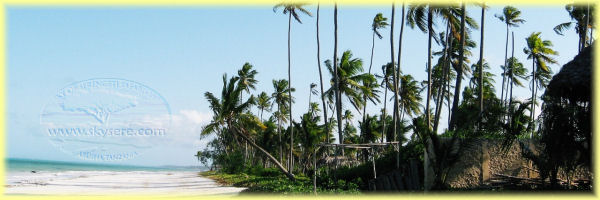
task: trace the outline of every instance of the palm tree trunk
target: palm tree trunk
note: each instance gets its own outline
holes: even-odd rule
[[[316,32],[317,32],[316,36],[317,42],[317,56],[319,75],[320,81],[321,97],[323,109],[323,121],[324,119],[326,133],[329,134],[329,130],[327,114],[327,110],[324,93],[323,84],[323,79],[321,66],[320,55],[320,50],[319,29],[319,18],[320,4],[318,4],[317,7],[316,28]],[[327,139],[327,143],[330,143],[329,138],[330,137],[326,137]]]
[[[283,156],[284,152],[283,151],[283,147],[281,135],[281,121],[280,117],[281,116],[277,116],[278,123],[277,130],[278,134],[279,150],[280,148],[279,155],[279,162],[283,163]],[[278,111],[277,111],[279,115],[281,115],[280,105],[278,102]]]
[[[501,100],[503,103],[504,99],[504,95],[506,76],[507,61],[508,57],[507,58],[508,48],[509,30],[509,26],[507,22],[506,24],[506,37],[505,48],[505,52],[504,67],[502,77],[503,78],[502,85]],[[510,19],[504,19],[508,21]]]
[[[295,181],[295,176],[291,173],[286,170],[281,164],[281,163],[276,160],[272,155],[249,139],[245,134],[240,132],[241,130],[236,129],[232,126],[232,122],[228,120],[228,127],[235,129],[235,130],[229,129],[236,135],[237,135],[243,139],[252,146],[257,149],[273,163],[278,167],[280,171],[286,175],[291,181]]]
[[[400,85],[401,69],[401,62],[402,46],[403,32],[404,28],[405,12],[405,3],[404,1],[402,5],[401,24],[398,47],[399,48],[398,53],[398,64],[396,82],[396,90],[397,90],[396,94],[398,97],[398,92],[401,90]],[[396,168],[399,169],[399,151],[400,150],[396,151]],[[395,99],[397,104],[396,109],[401,110],[399,100],[400,97],[399,97]],[[396,135],[397,131],[395,131],[394,134],[394,141],[398,141],[398,137]],[[399,115],[398,114],[397,119],[399,119]],[[397,124],[397,121],[393,123]]]
[[[461,42],[459,51],[459,63],[457,67],[457,73],[455,89],[454,96],[452,111],[452,115],[450,123],[449,130],[453,131],[456,127],[456,111],[457,111],[460,98],[460,90],[462,79],[463,68],[464,60],[464,46],[466,37],[465,22],[465,4],[463,3],[461,7],[462,7],[461,16],[461,35],[460,42]]]
[[[428,134],[432,134],[430,132],[432,127],[431,126],[430,104],[431,94],[431,72],[432,68],[431,61],[431,48],[433,33],[433,26],[432,28],[433,22],[433,10],[430,4],[428,7],[427,21],[428,25],[428,45],[427,72],[428,76],[427,81],[427,94],[426,99],[427,97],[426,104],[426,111],[425,111],[428,130],[427,129]]]
[[[248,149],[247,144],[248,143],[244,142],[244,150],[243,165],[246,165],[248,154]],[[243,100],[243,92],[244,94],[243,90],[240,94],[240,100]]]
[[[338,131],[339,143],[342,144],[343,142],[343,129],[342,116],[341,95],[339,89],[339,80],[337,55],[338,25],[337,21],[338,17],[337,18],[338,15],[337,2],[334,6],[334,53],[333,57],[334,67],[334,73],[336,100],[336,106],[338,125]],[[343,157],[344,154],[343,147],[341,151]]]
[[[374,48],[375,35],[375,31],[373,31],[372,36],[372,45],[370,63],[368,73],[370,76],[373,62]],[[366,108],[368,103],[367,100],[367,95],[363,95],[363,99],[364,105],[362,114],[363,120],[362,118],[362,123],[364,124],[366,120]],[[362,141],[364,136],[363,135],[363,129],[361,129],[361,133],[360,137],[362,142],[365,142],[363,141]]]
[[[448,43],[449,47],[447,53],[448,57],[446,63],[446,74],[445,78],[446,84],[446,90],[443,92],[446,92],[447,109],[448,111],[447,123],[449,126],[451,118],[452,111],[451,113],[450,92],[450,68],[452,64],[452,44],[454,39],[454,35],[450,33],[449,34]]]
[[[381,118],[383,122],[382,129],[382,136],[381,141],[383,144],[383,139],[385,135],[387,137],[386,126],[386,117],[387,101],[387,97],[388,87],[387,82],[388,79],[387,74],[387,70],[385,70],[384,73],[384,107],[382,111],[382,116]],[[387,138],[385,139],[387,140]]]
[[[263,120],[263,108],[260,108],[260,113],[261,123]]]
[[[292,85],[291,78],[291,50],[290,46],[291,24],[291,12],[289,13],[288,22],[288,91],[290,99],[289,103],[290,133],[290,139],[289,160],[288,158],[289,166],[290,173],[293,169],[293,154],[292,156],[294,142],[293,144],[293,125],[292,108],[292,104],[291,83]]]
[[[392,124],[393,128],[392,141],[395,141],[397,129],[398,111],[398,81],[397,77],[398,75],[396,70],[395,69],[396,67],[394,59],[394,45],[393,36],[394,32],[393,31],[395,16],[395,5],[393,2],[392,7],[391,28],[390,33],[391,55],[391,60],[393,73],[393,79],[394,97],[393,120],[392,119],[393,126]]]
[[[483,86],[484,88],[483,81],[483,62],[484,42],[484,36],[485,8],[485,3],[482,4],[481,15],[481,30],[480,49],[479,68],[479,72],[480,78],[479,83],[480,81],[479,88],[479,92],[480,116],[484,113],[483,112]],[[482,118],[480,117],[480,123],[482,122]]]
[[[449,51],[448,51],[450,43],[448,43],[450,34],[449,31],[450,24],[451,23],[447,22],[446,33],[445,35],[446,39],[446,45],[445,45],[443,50],[444,62],[442,66],[443,68],[442,76],[440,78],[441,87],[438,91],[436,103],[436,112],[434,118],[434,125],[433,132],[437,134],[438,124],[439,126],[439,120],[441,115],[441,111],[443,103],[444,96],[446,83],[445,79],[447,71],[446,65],[449,59]]]
[[[513,92],[514,80],[512,80],[510,86],[510,97],[509,106],[511,106],[510,108],[512,108],[512,97]],[[512,52],[511,59],[514,59],[514,32],[511,32],[512,36]],[[514,69],[513,62],[511,62],[511,64],[510,69],[511,69],[510,73],[511,79],[514,79]],[[512,119],[509,120],[512,122]]]
[[[533,133],[535,128],[534,125],[534,119],[535,101],[535,85],[536,87],[535,80],[535,56],[532,60],[532,99],[532,108],[530,114],[531,126],[532,124],[531,133],[531,138],[533,137]]]

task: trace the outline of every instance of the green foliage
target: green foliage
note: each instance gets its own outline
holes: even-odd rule
[[[341,167],[336,170],[332,168],[329,172],[325,168],[321,168],[321,172],[317,179],[317,183],[324,185],[325,186],[336,182],[332,180],[338,179],[338,181],[343,180],[346,185],[343,187],[349,187],[354,185],[358,186],[361,190],[368,190],[368,180],[373,179],[373,169],[372,162],[366,162],[354,167],[346,167],[348,166]],[[379,152],[380,157],[375,159],[376,170],[379,175],[396,170],[396,152],[391,147],[383,149],[383,152]],[[413,160],[417,160],[422,163],[423,145],[418,142],[410,142],[401,148],[400,149],[400,160],[402,165],[404,161]]]
[[[220,164],[221,166],[220,170],[223,172],[228,173],[234,173],[239,172],[243,170],[244,163],[243,162],[243,152],[239,150],[237,150],[229,154],[218,154],[215,158],[215,162]]]
[[[222,184],[238,187],[248,187],[241,193],[266,193],[289,194],[311,194],[313,191],[313,183],[311,178],[305,176],[297,175],[296,181],[291,181],[284,176],[279,170],[272,168],[263,168],[259,166],[246,168],[239,172],[235,173],[227,173],[211,171],[203,172],[202,175],[216,180]],[[317,192],[320,194],[356,194],[360,193],[357,183],[340,180],[336,182],[331,180],[326,180],[317,186]]]
[[[384,37],[379,32],[379,28],[380,29],[387,27],[389,25],[387,22],[387,18],[383,17],[383,14],[381,13],[377,13],[373,20],[372,27],[373,33],[378,36],[379,39],[381,39]]]
[[[351,105],[359,112],[364,104],[363,99],[363,94],[366,89],[361,83],[367,82],[370,83],[375,83],[375,77],[371,74],[367,73],[363,73],[363,61],[359,58],[352,58],[353,54],[350,50],[344,52],[340,60],[338,60],[338,69],[337,69],[339,81],[339,91],[342,95],[347,97]],[[334,80],[332,77],[331,82],[332,87],[327,90],[324,94],[330,101],[333,99],[335,88]],[[326,60],[325,64],[331,76],[334,77],[334,72],[333,65],[331,60]],[[372,96],[366,96],[373,101]]]

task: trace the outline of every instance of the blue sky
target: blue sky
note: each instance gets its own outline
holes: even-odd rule
[[[40,111],[59,89],[73,82],[96,78],[121,78],[136,81],[152,88],[162,95],[170,105],[174,121],[171,130],[177,132],[177,145],[160,146],[141,156],[123,163],[143,165],[193,165],[197,163],[193,155],[195,151],[204,147],[207,140],[198,140],[198,134],[202,125],[209,121],[211,113],[202,94],[207,91],[219,94],[222,86],[221,77],[225,72],[232,76],[246,62],[250,62],[259,73],[256,77],[259,81],[255,94],[264,91],[272,93],[272,80],[287,78],[287,17],[267,6],[241,7],[13,7],[7,7],[8,67],[8,130],[7,139],[8,157],[71,161],[80,161],[61,152],[40,135]],[[571,21],[563,6],[519,7],[526,23],[515,29],[515,55],[527,68],[532,67],[522,50],[525,45],[525,37],[535,31],[542,31],[541,38],[554,42],[554,48],[561,54],[556,58],[560,64],[551,66],[555,73],[577,54],[577,35],[570,29],[564,37],[556,34],[551,30],[556,24]],[[308,106],[309,83],[318,83],[315,32],[315,17],[302,16],[304,24],[292,23],[292,85],[295,89],[294,118],[298,119]],[[350,49],[356,58],[362,58],[367,70],[371,44],[371,21],[379,11],[389,18],[391,13],[390,6],[357,7],[340,5],[339,10],[339,54]],[[424,33],[406,27],[404,35],[402,70],[420,81],[426,78],[427,37]],[[485,58],[489,63],[494,74],[500,74],[504,55],[505,25],[493,16],[501,12],[502,7],[492,6],[486,13]],[[321,61],[331,59],[333,55],[333,7],[322,6],[320,23]],[[381,66],[390,61],[389,44],[389,29],[385,29],[383,40],[376,40],[373,72],[381,74]],[[468,14],[480,22],[480,7],[469,6]],[[523,98],[530,97],[529,88],[517,88],[514,95]],[[397,19],[394,38],[396,49],[400,23]],[[374,113],[381,109],[370,104],[367,112]],[[473,30],[473,37],[479,44],[479,30]],[[473,52],[472,60],[479,59],[478,46]],[[496,77],[498,95],[502,80]],[[308,10],[316,14],[316,6],[307,6]],[[442,118],[441,128],[447,127]],[[396,11],[397,18],[400,13],[399,5]],[[433,45],[435,51],[442,47]],[[434,28],[441,31],[442,25]]]

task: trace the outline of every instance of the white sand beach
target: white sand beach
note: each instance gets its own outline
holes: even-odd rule
[[[219,186],[215,181],[198,175],[198,172],[188,171],[65,171],[61,172],[7,172],[5,194],[10,195],[20,195],[24,194],[41,195],[167,195],[184,196],[207,195],[223,195],[227,196],[236,195],[245,188]]]

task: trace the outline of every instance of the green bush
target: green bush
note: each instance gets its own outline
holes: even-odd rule
[[[216,163],[219,163],[221,166],[221,171],[227,173],[231,174],[239,172],[243,172],[244,166],[243,160],[244,160],[242,152],[236,150],[228,155],[224,154],[221,154],[216,157]]]

